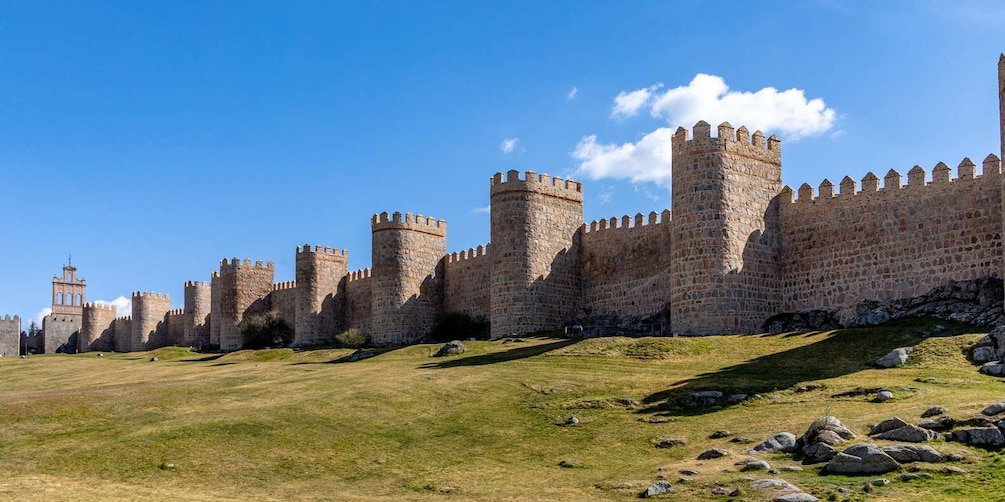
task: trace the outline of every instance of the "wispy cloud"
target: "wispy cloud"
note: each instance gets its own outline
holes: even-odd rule
[[[614,186],[606,186],[597,196],[598,202],[602,205],[607,203],[612,200],[616,192]]]
[[[513,137],[515,138],[507,138],[502,141],[500,145],[500,150],[504,153],[508,154],[514,151],[519,142],[519,138]]]
[[[567,94],[567,100],[571,100],[575,99],[578,93],[578,87],[573,87]]]
[[[488,206],[481,207],[477,207],[472,209],[472,212],[479,213],[490,213],[491,205],[486,205]]]
[[[714,125],[728,121],[736,127],[743,125],[752,131],[757,130],[778,134],[785,140],[795,140],[820,135],[833,128],[838,118],[836,110],[827,107],[822,98],[808,99],[802,89],[779,90],[768,86],[755,92],[736,91],[729,88],[722,77],[698,73],[689,84],[661,91],[663,84],[657,84],[631,91],[622,91],[614,98],[611,115],[615,119],[624,119],[637,115],[642,109],[648,109],[650,115],[663,121],[666,125],[644,134],[636,141],[619,144],[600,142],[595,135],[584,136],[570,154],[579,163],[576,174],[591,179],[613,178],[630,180],[635,183],[654,182],[668,187],[670,183],[672,155],[670,142],[673,130],[679,127],[689,128],[702,119]]]
[[[112,305],[116,307],[116,315],[119,317],[131,315],[131,310],[132,304],[130,299],[123,296],[120,296],[111,301],[101,300],[97,300],[92,303],[103,305]]]

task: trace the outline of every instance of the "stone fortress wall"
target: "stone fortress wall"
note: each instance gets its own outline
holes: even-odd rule
[[[13,357],[20,355],[21,345],[21,326],[20,317],[16,315],[14,316],[6,315],[0,319],[0,357]]]
[[[680,127],[673,136],[672,211],[616,217],[587,224],[583,221],[583,184],[530,171],[498,173],[489,179],[491,244],[448,254],[446,221],[411,214],[383,213],[372,216],[372,268],[349,272],[349,252],[331,247],[305,245],[296,249],[296,280],[275,284],[273,263],[224,259],[207,283],[187,282],[184,308],[170,313],[167,297],[134,296],[133,318],[121,318],[88,306],[79,350],[112,346],[117,350],[135,350],[176,343],[234,350],[241,346],[240,329],[243,318],[275,309],[295,330],[295,345],[326,344],[340,331],[354,327],[370,334],[376,345],[405,345],[426,337],[438,312],[458,312],[489,320],[492,338],[558,328],[575,323],[660,324],[662,332],[685,335],[756,333],[774,314],[819,309],[846,315],[860,300],[892,300],[918,296],[950,281],[1003,276],[1003,178],[999,156],[988,155],[978,176],[976,165],[965,158],[954,173],[941,161],[929,175],[918,166],[903,176],[891,169],[882,182],[870,172],[859,184],[845,176],[838,189],[825,179],[816,191],[805,183],[797,191],[781,186],[781,141],[725,122],[715,128],[701,121],[690,131]],[[1005,55],[998,66],[1003,111],[1001,129],[1005,139]],[[55,325],[55,342],[70,335],[74,320]],[[65,273],[59,287],[76,278]]]

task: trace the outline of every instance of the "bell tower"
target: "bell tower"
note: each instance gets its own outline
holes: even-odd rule
[[[77,278],[77,270],[72,264],[72,257],[71,255],[62,270],[62,276],[54,276],[52,280],[52,310],[53,314],[83,315],[83,305],[86,301],[86,280]]]

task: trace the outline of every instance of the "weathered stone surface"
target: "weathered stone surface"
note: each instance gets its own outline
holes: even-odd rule
[[[698,455],[697,460],[708,460],[722,457],[728,455],[729,453],[728,451],[720,448],[712,448],[705,451]]]
[[[467,351],[467,347],[457,340],[456,340],[445,343],[434,355],[434,357],[442,357],[452,355],[457,355],[463,353]]]
[[[826,469],[829,472],[843,474],[879,474],[899,469],[899,464],[876,445],[864,443],[851,446],[833,457],[827,464]]]
[[[748,457],[741,462],[737,465],[741,465],[741,472],[753,471],[766,471],[772,469],[769,463],[761,459],[751,458],[753,457]]]
[[[941,406],[933,406],[925,411],[921,414],[921,418],[927,418],[942,415],[946,413],[946,409]]]
[[[838,452],[830,445],[822,442],[819,442],[802,447],[804,456],[803,461],[804,464],[816,464],[830,461]]]
[[[996,349],[991,346],[977,346],[972,350],[970,358],[972,362],[979,364],[990,362],[997,362],[1001,361],[998,357]]]
[[[929,441],[934,439],[937,435],[933,431],[910,424],[905,426],[873,436],[877,439],[896,441],[915,442]]]
[[[953,428],[955,421],[949,417],[943,416],[933,420],[925,420],[919,423],[918,426],[927,429],[935,431],[945,431]]]
[[[940,453],[930,446],[924,445],[911,445],[900,444],[884,446],[882,450],[900,463],[921,462],[928,462],[932,463],[941,461],[943,457]]]
[[[802,492],[798,492],[796,493],[791,493],[777,496],[772,500],[775,502],[819,502],[818,498],[812,495]]]
[[[687,444],[687,440],[683,438],[671,437],[665,437],[663,438],[658,438],[655,443],[655,448],[670,448]]]
[[[845,442],[845,439],[843,438],[837,433],[831,430],[825,430],[818,433],[816,437],[813,440],[814,443],[823,443],[832,446],[836,446]]]
[[[727,437],[733,434],[731,432],[727,430],[717,430],[710,434],[709,437],[711,439],[718,439]]]
[[[906,362],[910,354],[914,352],[914,347],[902,347],[894,349],[879,359],[876,363],[879,366],[885,368],[892,368]]]
[[[982,410],[981,414],[988,416],[992,416],[997,415],[1005,411],[1005,402],[997,402],[988,406]]]
[[[670,493],[673,489],[672,485],[666,481],[657,481],[651,485],[641,494],[642,498],[648,498],[663,494]]]
[[[798,442],[803,445],[807,445],[822,441],[832,445],[840,444],[844,440],[849,440],[853,439],[857,436],[834,416],[824,416],[813,421]]]
[[[722,399],[724,394],[719,391],[697,391],[699,392],[694,392],[683,398],[680,403],[682,406],[690,408],[697,408],[708,407],[716,405],[720,399]]]
[[[798,488],[787,481],[782,479],[763,479],[752,481],[750,484],[751,488],[763,490],[767,489],[789,491],[800,491]]]
[[[909,423],[898,417],[893,417],[871,427],[870,430],[869,435],[874,435],[883,433],[910,425]]]
[[[1005,446],[1005,437],[997,427],[981,427],[977,428],[962,429],[954,431],[947,436],[947,439],[960,442],[974,446],[991,449],[999,449]]]
[[[778,451],[786,453],[791,453],[797,450],[796,439],[793,434],[786,432],[780,432],[752,448],[751,453],[765,453]]]
[[[879,392],[878,392],[874,400],[876,402],[880,403],[888,401],[894,397],[893,393],[890,391],[884,390]]]
[[[995,362],[989,362],[982,365],[979,371],[984,374],[991,376],[1005,376],[1005,363]]]

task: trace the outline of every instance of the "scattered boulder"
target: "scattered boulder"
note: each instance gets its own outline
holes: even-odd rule
[[[879,474],[899,469],[899,463],[874,444],[863,443],[851,446],[834,456],[828,463],[826,467],[827,472],[842,474]]]
[[[918,445],[899,444],[884,446],[882,450],[897,461],[901,463],[920,462],[926,462],[931,463],[940,462],[943,458],[942,454],[930,446],[924,445]]]
[[[149,359],[150,362],[155,362],[159,361],[159,358],[155,356]]]
[[[970,445],[990,449],[999,449],[1005,446],[1005,437],[997,427],[977,427],[979,428],[962,429],[954,431],[947,436],[948,440],[961,442]]]
[[[720,458],[729,454],[729,451],[719,448],[712,448],[705,451],[698,455],[697,460],[709,460],[713,459]]]
[[[689,408],[697,408],[710,407],[718,404],[718,401],[723,398],[724,394],[719,391],[700,391],[696,392],[693,392],[680,401],[681,406]]]
[[[804,455],[803,462],[805,464],[814,464],[827,462],[831,460],[837,453],[833,446],[823,442],[820,442],[804,446],[802,450]]]
[[[1005,360],[1005,325],[999,325],[987,335],[987,342],[996,349],[997,356],[997,360],[1001,361]]]
[[[772,469],[769,463],[761,459],[751,458],[753,457],[747,457],[747,458],[735,465],[742,465],[741,472],[756,471],[766,471]]]
[[[697,471],[689,469],[683,469],[679,471],[680,474],[686,476],[697,476],[701,474]]]
[[[935,420],[925,420],[919,423],[919,427],[935,431],[946,431],[953,428],[955,424],[955,420],[946,416],[942,416]]]
[[[770,489],[800,492],[798,488],[787,481],[782,479],[762,479],[760,480],[751,481],[750,487],[756,489]]]
[[[738,404],[745,401],[749,399],[747,394],[732,394],[727,399],[727,404]]]
[[[887,390],[879,391],[874,399],[874,402],[880,403],[888,401],[894,397],[893,393]]]
[[[884,356],[877,360],[876,364],[883,368],[892,368],[906,362],[910,354],[914,352],[914,347],[902,347],[894,349]]]
[[[571,416],[565,420],[563,425],[568,426],[575,426],[581,423],[577,416]]]
[[[818,433],[817,435],[813,440],[814,443],[821,443],[826,444],[830,446],[836,446],[845,442],[843,438],[835,432],[831,430],[825,430]]]
[[[656,439],[655,448],[670,448],[687,444],[687,440],[683,438],[667,437]]]
[[[459,340],[455,340],[448,342],[437,351],[434,355],[434,357],[442,357],[452,355],[458,355],[467,351],[466,346],[462,344]]]
[[[711,495],[722,496],[736,497],[740,495],[739,489],[723,487],[717,487],[711,490]]]
[[[899,476],[899,480],[903,482],[908,482],[921,479],[924,477],[920,474],[916,473],[906,473]]]
[[[893,417],[870,427],[869,436],[873,435],[880,434],[904,427],[910,425],[910,424],[898,417]]]
[[[809,445],[818,442],[825,442],[833,446],[839,444],[845,440],[849,440],[853,439],[857,436],[834,416],[823,416],[813,421],[798,442],[803,445]]]
[[[818,498],[812,495],[808,494],[804,492],[799,492],[795,493],[791,493],[778,496],[773,499],[774,502],[819,502]]]
[[[964,461],[966,457],[960,453],[952,453],[945,456],[945,461],[950,462],[960,462]]]
[[[949,474],[965,474],[969,472],[965,469],[960,467],[954,466],[946,466],[943,470],[944,473]]]
[[[984,409],[981,413],[986,416],[992,416],[997,415],[1005,411],[1005,402],[997,402],[990,405]]]
[[[946,413],[946,409],[941,406],[933,406],[925,411],[921,414],[921,418],[928,418],[936,416],[943,415]]]
[[[915,442],[931,441],[937,437],[937,433],[911,424],[873,436],[878,439],[894,441]]]
[[[736,436],[738,437],[731,438],[730,441],[732,443],[744,444],[748,444],[754,442],[751,438],[744,436]]]
[[[642,498],[650,498],[659,495],[669,493],[673,490],[672,486],[669,482],[665,481],[658,481],[646,488],[646,489],[641,495]]]
[[[103,353],[100,353],[100,352],[96,354],[96,357],[100,357],[99,358],[103,357]]]
[[[1005,363],[999,362],[989,362],[982,365],[979,370],[981,374],[985,374],[991,376],[1005,376]]]
[[[578,468],[583,466],[582,461],[575,459],[567,459],[559,462],[559,466],[563,468]]]
[[[796,438],[793,434],[786,432],[780,432],[770,438],[755,446],[751,451],[753,453],[766,453],[779,451],[785,453],[791,453],[797,450]]]
[[[971,352],[971,361],[978,364],[981,364],[989,362],[999,362],[1000,360],[998,357],[996,349],[992,346],[975,346]]]
[[[718,439],[727,437],[731,435],[733,433],[727,430],[715,430],[709,437],[709,439]]]

